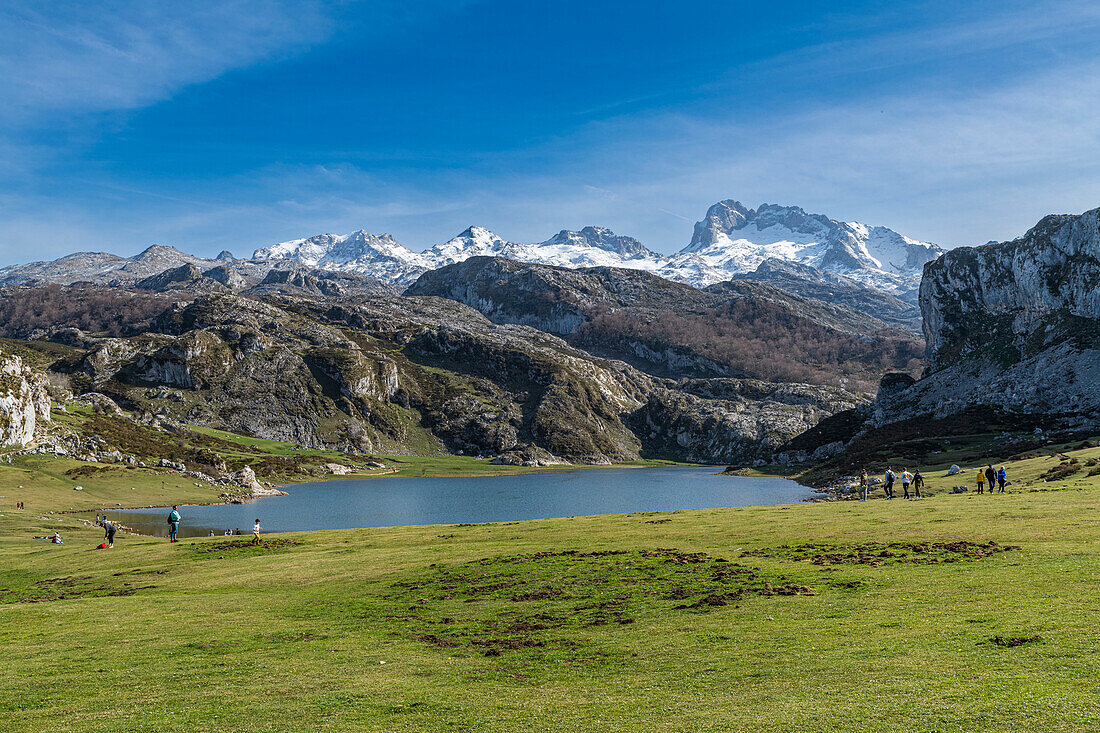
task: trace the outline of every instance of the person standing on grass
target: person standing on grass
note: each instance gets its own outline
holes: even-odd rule
[[[1005,493],[1005,488],[1007,481],[1007,474],[1005,466],[1002,465],[999,469],[996,476],[999,488],[999,493]]]
[[[918,467],[913,477],[913,486],[916,499],[924,499],[921,490],[924,485],[924,478]]]
[[[181,517],[178,511],[178,506],[174,505],[169,515],[167,520],[169,524],[170,532],[170,542],[178,542],[178,534]]]
[[[994,492],[994,487],[996,483],[996,472],[990,463],[985,470],[986,481],[989,487],[989,492],[992,496]]]
[[[896,476],[889,466],[886,469],[884,476],[884,486],[887,500],[894,498],[893,487]]]
[[[862,469],[859,475],[860,501],[867,501],[869,478],[866,469]]]
[[[255,521],[253,529],[253,542],[257,543],[261,542],[260,536],[261,526],[258,517]]]
[[[913,478],[912,474],[905,468],[903,468],[903,472],[901,476],[903,491],[903,498],[910,499],[909,488]]]
[[[976,479],[977,485],[977,493],[980,494],[984,493],[985,472],[980,468],[977,471]]]
[[[113,548],[113,541],[117,530],[117,526],[112,521],[104,519],[103,525],[105,530],[105,539],[108,548]]]

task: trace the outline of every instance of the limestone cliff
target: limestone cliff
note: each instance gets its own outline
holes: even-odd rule
[[[50,402],[44,378],[23,364],[20,357],[12,355],[0,355],[0,447],[25,446],[34,439],[36,428],[50,419]]]
[[[912,384],[885,383],[875,404],[873,420],[876,425],[927,413],[940,415],[956,413],[968,407],[981,406],[1000,411],[1047,415],[1070,426],[1095,424],[1100,416],[1100,208],[1078,215],[1051,215],[1016,240],[974,248],[954,249],[926,266],[920,292],[929,367],[924,378]]]

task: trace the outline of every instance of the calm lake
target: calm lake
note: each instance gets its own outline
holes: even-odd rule
[[[344,479],[286,486],[289,495],[259,499],[244,505],[181,506],[181,536],[206,536],[211,529],[220,535],[228,528],[250,534],[254,519],[259,518],[265,532],[297,531],[434,524],[478,523],[617,513],[793,503],[813,495],[810,490],[788,479],[722,476],[715,475],[719,467],[664,467],[656,468],[605,468],[493,477]],[[167,536],[167,508],[110,511],[107,515],[142,533]]]

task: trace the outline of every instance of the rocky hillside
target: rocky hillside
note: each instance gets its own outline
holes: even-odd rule
[[[1006,242],[953,250],[926,267],[919,297],[928,345],[928,368],[921,380],[894,374],[884,377],[875,403],[847,416],[838,416],[813,432],[819,439],[800,438],[794,446],[802,451],[819,449],[824,441],[864,454],[890,440],[998,433],[1003,444],[1008,434],[1053,430],[1090,433],[1100,428],[1100,208],[1080,215],[1047,216],[1020,238]]]
[[[1075,216],[1047,216],[1021,238],[997,244],[954,250],[927,266],[921,288],[921,304],[928,347],[928,374],[919,382],[902,390],[896,386],[880,396],[878,421],[921,412],[955,412],[969,405],[986,405],[999,410],[1057,415],[1093,422],[1100,416],[1100,208]]]
[[[145,293],[120,288],[15,288],[12,312],[35,312],[34,304],[48,303],[32,332],[18,335],[65,343],[49,370],[77,393],[117,403],[150,425],[203,425],[315,447],[335,447],[349,452],[454,453],[499,456],[506,462],[558,461],[601,462],[656,456],[720,463],[753,459],[828,415],[857,403],[846,391],[805,385],[772,385],[737,379],[660,379],[619,361],[596,357],[550,334],[524,325],[494,323],[478,312],[453,300],[430,297],[338,296],[293,291],[243,296],[227,292]],[[95,296],[107,316],[85,318],[83,330],[63,323],[76,303]],[[50,312],[63,321],[48,326]]]
[[[917,289],[910,291],[912,296],[904,300],[880,289],[865,286],[847,277],[803,264],[775,258],[769,258],[762,261],[755,271],[736,276],[731,282],[751,281],[764,283],[793,294],[851,308],[896,327],[917,332],[921,330],[922,319],[917,300]],[[710,289],[723,286],[719,283]]]
[[[411,295],[431,295],[453,299],[475,308],[497,323],[520,323],[560,335],[572,343],[600,356],[622,359],[657,376],[710,376],[748,378],[779,382],[804,382],[842,387],[854,392],[871,391],[883,372],[892,369],[916,370],[922,347],[918,340],[859,310],[797,295],[757,282],[724,283],[701,290],[636,270],[616,268],[570,269],[521,263],[500,258],[475,258],[423,274],[406,292]]]

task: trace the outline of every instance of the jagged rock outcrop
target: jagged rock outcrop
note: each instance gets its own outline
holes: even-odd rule
[[[200,269],[190,262],[186,262],[179,266],[139,280],[133,286],[138,289],[159,292],[170,290],[182,290],[194,292],[223,292],[228,290],[226,285],[215,279],[206,277]]]
[[[0,447],[23,447],[33,441],[36,430],[41,424],[50,420],[50,402],[44,377],[23,364],[20,356],[0,354]]]
[[[898,384],[884,385],[876,402],[873,420],[878,424],[924,413],[951,414],[976,405],[1001,411],[1048,415],[1067,424],[1095,424],[1100,417],[1100,208],[1078,215],[1049,215],[1019,239],[997,244],[953,250],[926,267],[921,287],[921,304],[928,347],[928,371],[922,379],[901,389]]]

